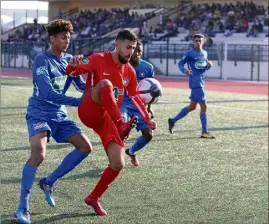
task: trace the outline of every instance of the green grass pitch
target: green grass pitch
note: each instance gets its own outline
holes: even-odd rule
[[[119,178],[113,183],[103,198],[103,205],[110,215],[106,217],[99,217],[89,208],[83,202],[84,197],[92,190],[105,166],[108,164],[106,156],[98,137],[90,130],[85,128],[79,120],[75,108],[68,108],[68,113],[83,129],[93,143],[94,149],[90,156],[74,170],[57,182],[55,190],[56,208],[50,208],[45,201],[43,194],[37,186],[38,179],[50,173],[73,148],[68,144],[56,144],[53,140],[48,146],[46,159],[39,168],[33,188],[30,200],[31,216],[33,223],[42,223],[73,224],[77,223],[116,224],[145,224],[149,223],[164,224],[205,224],[209,223],[252,224],[263,224],[268,223],[268,96],[215,92],[207,91],[208,103],[208,119],[210,131],[215,135],[217,139],[200,139],[199,107],[177,124],[173,136],[168,132],[167,123],[167,118],[176,114],[182,107],[188,103],[189,90],[181,89],[171,89],[165,88],[161,102],[153,106],[158,125],[153,141],[142,151],[138,155],[141,166],[137,168],[131,166],[128,158],[126,158],[126,166]],[[28,98],[32,92],[31,81],[26,79],[15,79],[1,78],[1,85],[1,223],[13,223],[12,214],[18,205],[21,171],[30,153],[25,118],[25,114]],[[130,138],[125,145],[131,146],[139,134],[132,130]],[[67,95],[80,96],[73,88]]]

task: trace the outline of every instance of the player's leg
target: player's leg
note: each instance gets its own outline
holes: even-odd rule
[[[125,166],[124,159],[124,148],[118,144],[113,141],[112,141],[108,144],[107,149],[107,155],[109,160],[109,164],[105,169],[102,174],[98,182],[93,190],[85,199],[85,203],[93,207],[95,211],[97,214],[102,216],[107,215],[107,213],[102,207],[99,200],[105,192],[106,192],[110,185],[117,177],[120,173],[121,169]]]
[[[146,129],[141,130],[142,134],[142,136],[138,137],[134,145],[129,148],[126,149],[125,152],[130,158],[131,159],[131,163],[135,166],[139,166],[139,162],[137,158],[136,153],[142,149],[152,140],[153,136],[152,130],[150,128],[146,128]]]
[[[102,216],[108,213],[103,209],[99,200],[105,192],[106,192],[110,185],[116,178],[125,164],[124,159],[124,144],[119,135],[117,129],[112,120],[108,114],[106,114],[100,127],[93,130],[100,136],[108,157],[109,163],[108,167],[106,167],[101,176],[98,182],[93,190],[85,199],[85,203],[93,207],[96,213]]]
[[[125,152],[130,158],[131,159],[131,163],[135,166],[139,166],[139,162],[136,156],[136,153],[143,148],[152,140],[153,136],[152,130],[149,127],[143,119],[143,118],[140,113],[136,110],[132,109],[128,109],[127,111],[129,116],[137,116],[138,118],[138,123],[136,128],[137,130],[142,132],[142,136],[138,137],[135,143],[131,147],[126,149]]]
[[[102,80],[92,89],[91,94],[92,100],[97,104],[103,106],[112,119],[113,121],[116,125],[118,129],[121,138],[124,139],[129,133],[131,129],[135,126],[137,122],[137,118],[135,117],[131,118],[131,120],[125,123],[121,116],[121,113],[116,101],[117,97],[116,93],[114,94],[113,90],[113,86],[111,82],[108,80]]]
[[[68,142],[74,145],[75,149],[68,154],[54,171],[45,178],[42,178],[39,182],[40,188],[44,191],[46,200],[51,207],[55,207],[55,202],[52,196],[53,186],[57,180],[72,170],[87,157],[90,152],[91,152],[92,146],[90,142],[87,137],[83,134],[78,126],[74,122],[67,118],[59,122],[57,129],[53,136],[56,141],[60,143],[63,142]]]
[[[171,134],[173,134],[173,129],[177,121],[183,118],[187,115],[188,115],[188,113],[196,109],[197,103],[195,99],[194,98],[193,94],[192,92],[190,97],[191,101],[190,104],[182,109],[175,117],[171,118],[168,119],[168,128]]]
[[[198,101],[200,105],[201,110],[200,111],[200,122],[201,120],[202,131],[201,138],[215,138],[215,137],[211,135],[208,131],[207,123],[208,125],[207,118],[207,105],[205,92],[203,88],[201,89],[200,90],[199,97]]]
[[[35,177],[36,172],[38,167],[42,162],[45,158],[46,152],[46,146],[48,138],[48,131],[45,131],[39,130],[42,131],[30,137],[31,153],[29,160],[28,160],[23,168],[22,173],[21,185],[20,200],[18,208],[15,213],[14,215],[17,220],[21,223],[27,224],[30,223],[29,204],[29,200],[30,194]],[[42,130],[46,129],[46,127],[41,128]],[[42,126],[41,123],[38,125]],[[28,127],[29,129],[29,125],[28,123]]]
[[[206,102],[201,102],[199,103],[201,108],[200,114],[200,118],[202,129],[201,139],[202,138],[216,138],[208,132],[208,128],[207,124],[208,126],[207,117],[207,102],[205,101]]]

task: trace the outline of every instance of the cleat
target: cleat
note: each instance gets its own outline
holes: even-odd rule
[[[206,133],[202,133],[201,138],[203,138],[214,139],[215,137],[208,132],[204,132]]]
[[[96,214],[98,214],[100,216],[107,216],[107,212],[103,209],[99,199],[95,199],[91,197],[86,197],[84,200],[85,203],[93,208]]]
[[[175,124],[171,118],[169,118],[168,121],[168,125],[170,133],[173,134],[173,129],[175,125]]]
[[[123,140],[127,138],[126,137],[128,138],[130,132],[132,128],[133,128],[137,125],[138,119],[138,118],[139,117],[135,116],[133,117],[127,122],[123,123],[119,123],[118,127],[118,131],[121,139]]]
[[[139,162],[136,157],[136,155],[132,155],[129,153],[129,149],[126,149],[125,152],[130,158],[131,159],[131,163],[134,164],[132,165],[138,167],[139,166]]]
[[[17,222],[24,224],[31,224],[30,218],[30,214],[29,211],[28,211],[25,209],[17,209],[14,214],[14,216]]]
[[[38,184],[40,188],[45,194],[45,199],[47,202],[51,207],[55,207],[55,202],[52,196],[53,188],[53,186],[46,183],[46,178],[43,178],[39,180],[39,184]]]

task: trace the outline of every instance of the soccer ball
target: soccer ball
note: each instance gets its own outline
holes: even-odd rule
[[[153,78],[144,78],[146,79],[142,79],[138,84],[137,89],[137,93],[140,97],[142,101],[146,104],[152,104],[157,103],[161,96],[162,96],[163,90],[161,85],[159,81]]]

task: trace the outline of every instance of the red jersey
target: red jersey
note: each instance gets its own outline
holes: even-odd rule
[[[102,80],[105,79],[110,80],[113,86],[114,96],[116,100],[118,105],[121,105],[124,96],[124,92],[126,92],[142,115],[147,123],[150,119],[150,118],[143,103],[139,98],[136,93],[137,83],[136,75],[135,71],[129,63],[121,65],[116,64],[113,59],[111,52],[105,52],[101,53],[96,53],[88,57],[83,59],[79,64],[79,66],[75,68],[69,65],[66,67],[66,71],[67,75],[72,76],[76,76],[88,73],[85,89],[88,89],[92,86],[94,86]]]

